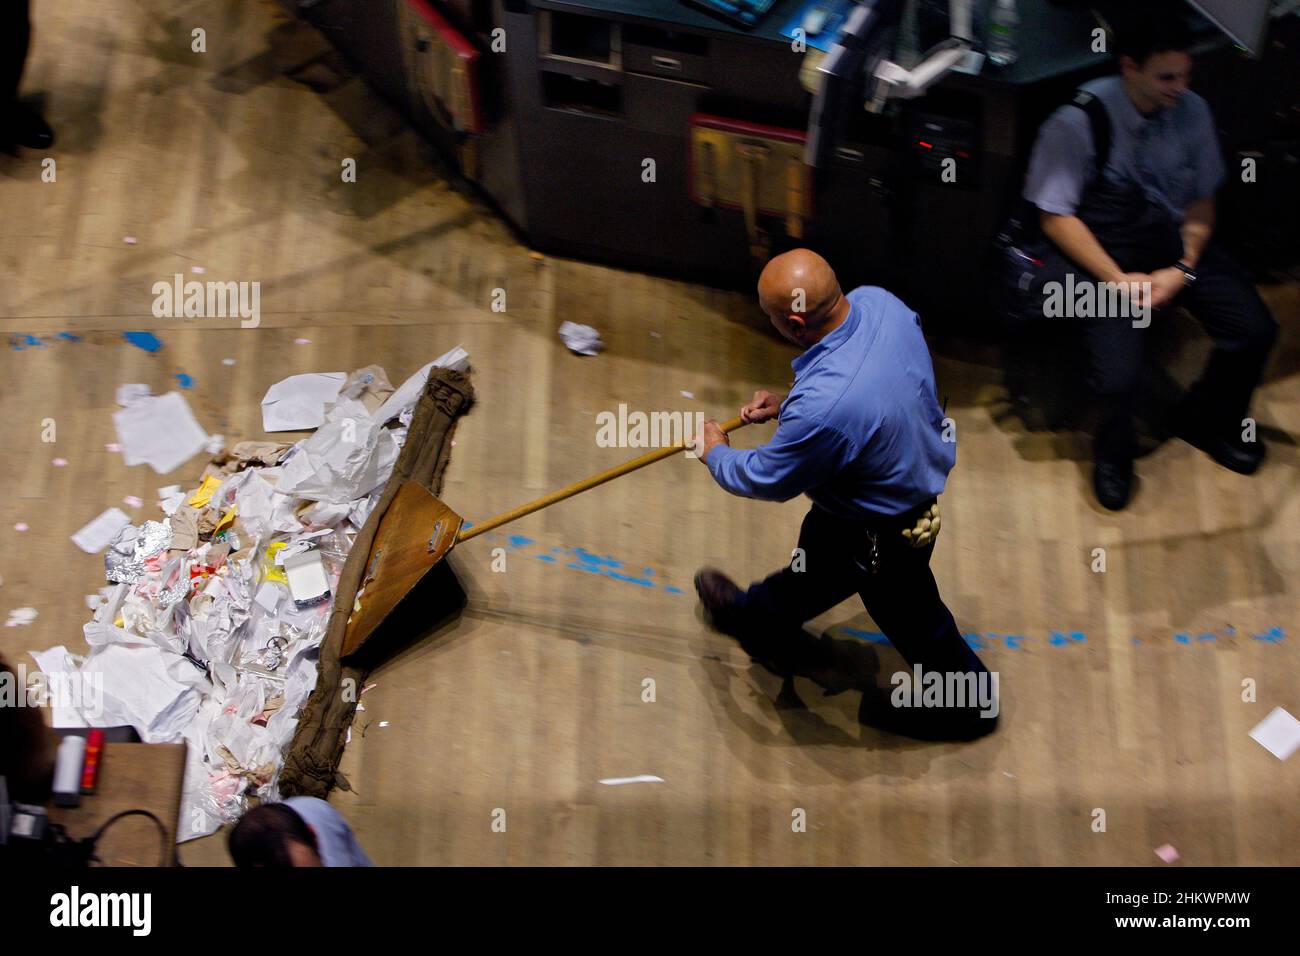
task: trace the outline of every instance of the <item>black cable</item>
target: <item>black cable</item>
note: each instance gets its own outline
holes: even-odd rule
[[[112,824],[125,817],[136,815],[146,816],[152,820],[158,828],[162,837],[163,844],[159,866],[164,867],[168,865],[167,851],[168,839],[168,831],[160,818],[150,811],[139,809],[134,809],[119,812],[111,817],[91,836],[82,842],[88,846],[88,855],[90,859],[99,860],[93,855],[97,844],[104,833]],[[172,864],[179,865],[179,861],[173,852]]]

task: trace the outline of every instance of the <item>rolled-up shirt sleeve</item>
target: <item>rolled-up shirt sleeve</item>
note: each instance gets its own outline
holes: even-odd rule
[[[1041,128],[1031,155],[1023,197],[1042,211],[1059,215],[1075,215],[1092,172],[1094,150],[1088,116],[1082,110],[1072,106],[1062,108],[1045,122]]]
[[[739,450],[718,444],[707,456],[705,464],[720,486],[734,495],[769,501],[787,501],[825,482],[852,458],[852,442],[838,430],[822,423],[811,421],[796,414],[782,416],[771,442],[750,450]]]

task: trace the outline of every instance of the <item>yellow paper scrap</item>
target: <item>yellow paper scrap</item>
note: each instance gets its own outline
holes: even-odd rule
[[[233,505],[221,518],[214,529],[214,534],[221,532],[225,528],[231,526],[236,516],[237,505]]]
[[[202,483],[187,503],[192,506],[201,509],[208,505],[213,495],[221,485],[223,480],[210,475],[204,478]]]
[[[276,541],[267,546],[261,565],[262,577],[263,581],[272,581],[288,585],[288,580],[282,566],[277,566],[274,561],[275,555],[288,544],[284,541]]]

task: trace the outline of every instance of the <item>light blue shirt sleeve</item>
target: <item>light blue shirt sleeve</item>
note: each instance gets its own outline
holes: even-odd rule
[[[1074,215],[1079,207],[1085,189],[1094,174],[1094,148],[1088,115],[1076,106],[1059,108],[1042,126],[1034,146],[1027,172],[1023,197],[1042,211],[1059,215]]]
[[[822,484],[838,472],[851,458],[852,444],[838,429],[801,417],[788,401],[772,440],[756,449],[739,450],[723,445],[716,446],[707,456],[705,464],[719,485],[731,494],[762,500],[785,502]]]

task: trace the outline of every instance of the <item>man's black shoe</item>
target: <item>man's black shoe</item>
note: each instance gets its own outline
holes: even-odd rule
[[[1245,475],[1253,474],[1261,465],[1265,457],[1264,443],[1258,439],[1250,442],[1242,440],[1239,433],[1234,430],[1225,434],[1215,435],[1207,427],[1195,423],[1191,415],[1179,414],[1174,421],[1174,435],[1202,451],[1216,462],[1234,472]]]
[[[1119,511],[1126,507],[1132,497],[1133,467],[1131,460],[1120,462],[1105,460],[1099,460],[1094,463],[1093,480],[1094,491],[1099,502],[1108,510]]]
[[[736,613],[742,594],[740,588],[722,572],[712,568],[705,568],[698,571],[693,582],[704,607],[706,619],[711,626],[720,631],[735,636],[737,627]]]
[[[42,151],[51,147],[54,140],[53,131],[38,112],[22,104],[14,104],[2,119],[3,127],[0,131],[0,138],[11,144]]]

